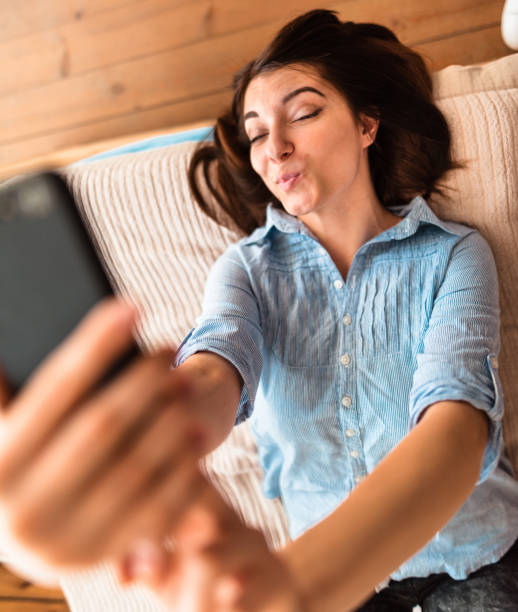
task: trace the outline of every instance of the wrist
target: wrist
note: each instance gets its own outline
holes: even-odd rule
[[[318,608],[313,606],[314,598],[310,589],[308,581],[300,579],[300,574],[292,561],[291,551],[287,548],[275,551],[275,555],[278,559],[286,576],[286,579],[289,584],[290,589],[293,594],[293,608],[289,612],[312,612]]]
[[[192,355],[174,371],[174,375],[182,376],[183,384],[182,400],[194,422],[198,424],[206,437],[203,441],[203,454],[207,454],[219,446],[231,431],[234,425],[241,392],[242,383],[236,369],[224,358],[210,352],[200,352]]]

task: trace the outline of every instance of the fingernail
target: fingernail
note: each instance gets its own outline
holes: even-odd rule
[[[222,578],[217,582],[214,595],[217,602],[221,605],[232,605],[235,603],[242,593],[242,586],[239,580],[233,576],[227,576]]]
[[[159,572],[161,556],[157,545],[147,540],[141,540],[135,543],[129,556],[127,562],[126,570],[132,579],[141,579],[145,580],[153,577]]]

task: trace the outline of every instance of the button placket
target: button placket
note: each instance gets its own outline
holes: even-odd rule
[[[347,452],[352,461],[351,462],[352,478],[357,485],[364,477],[363,473],[365,468],[363,463],[361,449],[359,445],[360,443],[358,432],[349,426],[344,432],[347,440],[346,444],[347,448]]]
[[[353,318],[351,314],[354,310],[357,299],[357,273],[348,276],[347,285],[348,291],[346,309],[342,310],[341,317],[337,323],[342,328],[343,347],[346,351],[338,356],[338,360],[342,368],[342,394],[339,399],[340,405],[340,414],[339,419],[342,427],[344,452],[349,458],[350,477],[354,484],[358,484],[363,479],[366,472],[363,455],[358,417],[355,407],[353,382],[355,374],[353,326]],[[340,281],[334,281],[334,289],[342,289],[345,285]]]

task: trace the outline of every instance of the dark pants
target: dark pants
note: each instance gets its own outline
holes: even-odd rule
[[[416,606],[420,605],[423,612],[518,612],[518,540],[504,557],[497,562],[483,567],[470,575],[464,580],[457,581],[445,574],[434,574],[425,578],[411,578],[400,581],[390,581],[388,587],[378,593],[359,608],[357,612],[389,612],[410,611]]]

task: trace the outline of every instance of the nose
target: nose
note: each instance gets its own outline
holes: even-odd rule
[[[290,141],[278,130],[271,130],[268,141],[267,153],[270,159],[277,163],[281,163],[290,157],[294,150],[294,144]]]

